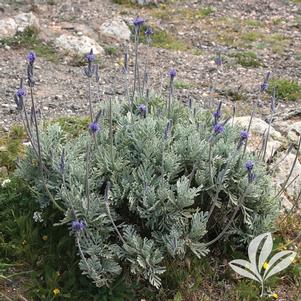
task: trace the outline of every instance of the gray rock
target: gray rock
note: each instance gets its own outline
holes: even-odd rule
[[[273,158],[273,157],[282,146],[282,143],[271,138],[269,138],[267,143],[265,159],[266,162]],[[261,150],[262,144],[261,140],[262,141],[261,137],[255,135],[251,135],[248,142],[247,149],[247,150],[251,152],[256,150],[259,151]]]
[[[290,154],[280,163],[275,172],[274,181],[279,188],[283,186],[280,185],[284,184],[289,173],[293,163],[295,159],[295,155],[294,154]],[[286,190],[287,197],[291,200],[292,200],[296,199],[300,191],[301,187],[301,165],[298,159],[297,162],[295,166],[291,176],[289,182],[293,180],[296,176],[298,176],[295,181],[295,182],[290,185]],[[285,154],[283,152],[279,157],[277,161],[278,163],[283,157],[284,159]]]
[[[81,36],[83,35],[95,40],[99,39],[98,38],[98,35],[91,27],[84,24],[74,24],[74,29],[77,34],[77,35]]]
[[[269,124],[259,118],[253,118],[251,126],[251,133],[254,133],[262,136],[268,129]],[[250,119],[250,116],[243,116],[241,117],[235,117],[234,122],[235,124],[239,124],[240,125],[244,128],[248,128],[249,123]],[[281,134],[281,133],[277,131],[271,125],[270,130],[270,135],[272,139],[283,141],[284,139]]]
[[[17,24],[13,18],[4,18],[0,20],[0,38],[3,38],[12,37],[16,34],[18,25]]]
[[[60,35],[55,41],[55,45],[60,48],[70,53],[71,54],[81,54],[79,55],[87,54],[92,48],[95,55],[104,55],[105,52],[103,48],[94,40],[86,36],[76,36],[65,34]]]
[[[293,143],[297,144],[300,138],[301,134],[301,121],[297,121],[290,125],[288,129],[288,139],[292,141]]]
[[[32,12],[28,13],[22,13],[15,16],[14,19],[17,25],[17,30],[18,32],[22,32],[28,27],[33,27],[37,29],[38,30],[40,29],[39,20]]]
[[[99,30],[100,34],[101,34],[122,40],[129,40],[131,35],[131,32],[129,28],[125,22],[120,18],[116,18],[116,19],[109,20],[105,22],[100,26]]]
[[[284,210],[290,211],[291,210],[293,206],[292,202],[288,200],[288,199],[285,195],[283,196],[282,196],[281,200],[281,204]]]

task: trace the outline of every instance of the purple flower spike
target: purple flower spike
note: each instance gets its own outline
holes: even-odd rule
[[[219,111],[215,111],[213,114],[213,116],[217,119],[219,119],[221,116],[221,112]]]
[[[245,164],[245,168],[247,169],[248,181],[250,183],[254,182],[254,181],[256,177],[255,173],[252,171],[254,166],[254,162],[250,160],[248,160]]]
[[[147,108],[144,104],[140,104],[138,107],[139,110],[141,115],[144,117],[146,116]]]
[[[168,73],[172,81],[174,78],[175,78],[177,73],[175,69],[174,70],[173,68],[169,70],[169,73]]]
[[[133,22],[134,26],[136,27],[140,27],[144,24],[145,20],[142,18],[138,16],[138,17],[135,18]]]
[[[16,93],[17,97],[25,97],[26,96],[26,92],[24,88],[20,87],[17,91]]]
[[[269,85],[269,81],[270,73],[269,71],[266,75],[266,76],[262,85],[261,86],[261,92],[263,92],[267,90]]]
[[[90,51],[86,56],[87,61],[89,62],[93,62],[95,59],[95,55],[93,53],[93,49],[90,50]]]
[[[36,55],[35,52],[31,51],[30,51],[27,57],[27,58],[29,62],[29,63],[33,64],[36,59]]]
[[[90,123],[89,127],[89,131],[93,134],[96,134],[98,131],[99,133],[100,127],[98,123],[94,121],[95,122]]]
[[[224,131],[224,126],[220,123],[218,123],[214,125],[213,130],[214,128],[214,133],[217,134],[223,133]]]
[[[218,67],[222,65],[222,61],[220,53],[219,53],[217,57],[215,59],[215,63]]]
[[[152,35],[153,35],[153,31],[151,27],[148,27],[146,31],[145,30],[145,35],[149,36]]]
[[[251,172],[254,166],[254,162],[250,160],[249,160],[245,163],[245,167],[249,173],[250,172]]]
[[[244,140],[248,139],[249,135],[248,131],[244,130],[240,132],[240,136],[242,140]]]
[[[213,113],[214,119],[214,125],[216,125],[217,124],[219,119],[220,119],[221,115],[221,112],[220,111],[216,111]]]
[[[221,116],[221,112],[222,102],[221,100],[218,105],[217,109],[213,114],[214,120],[214,124],[215,126],[218,122]]]
[[[84,230],[86,226],[86,223],[82,220],[75,220],[73,221],[72,222],[72,230],[75,232],[79,232]]]

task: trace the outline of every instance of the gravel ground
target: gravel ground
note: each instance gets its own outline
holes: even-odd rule
[[[0,16],[11,16],[21,12],[33,11],[39,17],[41,29],[40,36],[46,41],[50,41],[61,32],[73,32],[77,27],[93,35],[101,24],[108,19],[120,16],[129,23],[137,15],[143,16],[149,24],[167,32],[187,46],[185,50],[170,50],[140,45],[140,66],[148,56],[150,73],[150,84],[155,91],[166,93],[167,73],[170,67],[177,68],[177,82],[184,85],[175,90],[179,100],[184,101],[190,98],[207,106],[222,99],[230,110],[234,102],[230,94],[237,93],[241,99],[235,102],[240,116],[248,113],[254,100],[258,99],[258,91],[265,74],[268,70],[272,71],[273,78],[285,78],[300,82],[301,76],[301,4],[296,1],[280,0],[267,1],[245,0],[220,1],[216,0],[189,1],[179,0],[152,8],[140,8],[131,6],[114,4],[111,0],[69,1],[47,1],[42,2],[32,1],[30,5],[24,1],[4,1],[8,2],[0,5]],[[42,57],[38,58],[35,71],[37,83],[35,89],[36,100],[44,116],[49,117],[68,115],[86,114],[88,110],[87,103],[87,82],[83,74],[83,68],[70,65],[71,58],[66,55],[61,58],[60,63],[54,63]],[[27,49],[22,48],[14,49],[1,45],[0,50],[0,126],[6,129],[18,118],[13,98],[14,92],[18,86],[20,77],[25,75]],[[113,93],[121,95],[124,91],[124,79],[120,65],[125,47],[129,47],[131,75],[133,71],[133,45],[96,36],[100,45],[110,45],[117,50],[116,56],[107,55],[101,59],[101,95],[95,98],[95,102],[107,99]],[[253,51],[261,62],[260,66],[247,68],[239,65],[232,55],[244,51]],[[279,102],[279,111],[299,107],[301,100],[291,102]],[[221,69],[217,70],[213,60],[217,52],[221,52],[224,62]],[[265,96],[262,101],[261,114],[265,115],[268,111],[269,97]],[[112,82],[117,87],[112,91]]]

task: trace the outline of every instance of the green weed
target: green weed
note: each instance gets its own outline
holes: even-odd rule
[[[211,15],[214,11],[214,9],[210,7],[205,7],[197,9],[187,8],[168,9],[164,6],[159,9],[153,11],[152,15],[159,19],[168,20],[174,19],[179,20],[186,20],[193,21],[205,18]]]
[[[0,39],[0,47],[7,45],[15,49],[24,48],[28,50],[34,50],[38,56],[43,57],[48,60],[53,62],[57,62],[61,59],[53,44],[44,42],[38,36],[38,31],[34,28],[28,27],[22,32],[17,33],[14,37],[8,38]]]
[[[276,89],[276,93],[277,97],[281,100],[293,101],[301,99],[301,86],[297,81],[285,79],[275,79],[270,81],[270,83],[268,91],[271,95],[274,88]]]
[[[22,144],[22,142],[26,136],[23,127],[19,126],[16,126],[12,127],[9,133],[0,133],[0,166],[5,166],[9,172],[10,171],[11,171],[15,168],[16,164],[16,159],[18,155],[22,154],[24,148]]]
[[[105,49],[105,53],[108,55],[112,56],[116,56],[117,55],[117,51],[116,47],[112,46],[107,46],[103,49]]]
[[[175,81],[174,83],[174,87],[177,89],[190,89],[192,86],[192,84],[180,81]]]
[[[236,63],[237,63],[244,67],[249,68],[254,68],[258,67],[262,65],[262,63],[259,58],[258,60],[256,53],[255,52],[248,51],[244,52],[239,52],[229,55],[236,59]]]
[[[179,39],[173,35],[168,32],[164,30],[159,29],[158,27],[152,26],[154,33],[152,36],[152,46],[171,50],[179,50],[184,51],[189,49],[190,48],[185,41]],[[146,26],[142,26],[140,32],[140,40],[142,43],[146,43],[146,38],[144,34],[145,30],[146,30]],[[132,36],[134,39],[134,28],[133,26],[131,27],[132,31]]]
[[[246,25],[252,27],[259,27],[263,26],[263,22],[260,21],[255,19],[246,19],[245,22]]]

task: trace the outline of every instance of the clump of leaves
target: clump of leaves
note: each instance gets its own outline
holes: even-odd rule
[[[87,130],[87,126],[89,119],[88,117],[72,116],[73,117],[68,116],[64,116],[62,117],[56,118],[48,123],[51,124],[59,124],[64,132],[69,136],[74,137],[78,137],[83,131]]]
[[[249,51],[245,51],[247,52],[238,52],[231,55],[232,56],[235,58],[237,63],[244,67],[249,68],[256,68],[262,65],[261,61],[258,59],[256,53]]]
[[[111,56],[115,56],[117,55],[117,51],[116,47],[112,46],[106,46],[105,48],[105,52],[106,54]]]
[[[33,193],[25,182],[21,179],[17,177],[10,177],[10,183],[0,189],[0,257],[8,263],[0,263],[0,278],[2,273],[11,280],[20,275],[26,275],[26,284],[28,290],[28,294],[35,300],[43,300],[48,301],[53,300],[54,296],[53,292],[54,288],[58,288],[60,292],[59,297],[63,300],[71,299],[78,300],[82,298],[87,298],[91,300],[113,301],[118,300],[130,300],[134,293],[131,288],[127,286],[122,278],[117,279],[110,288],[105,288],[97,289],[86,277],[82,275],[78,267],[78,260],[76,248],[73,243],[73,238],[68,235],[68,231],[64,226],[53,227],[53,224],[62,217],[60,213],[50,208],[42,213],[37,203],[32,202]],[[23,268],[14,275],[5,268],[13,265],[19,266]],[[34,217],[37,212],[41,213],[40,220],[35,221]]]
[[[176,89],[189,89],[193,86],[191,84],[181,81],[175,81],[174,86]]]
[[[271,79],[268,91],[271,95],[272,94],[274,89],[276,89],[276,94],[278,98],[282,100],[293,101],[301,99],[301,86],[297,81],[285,79]]]

